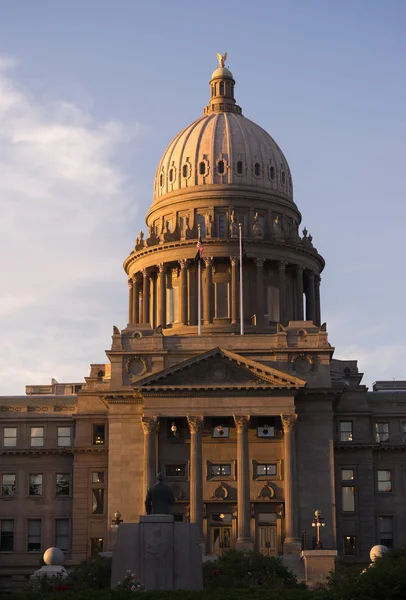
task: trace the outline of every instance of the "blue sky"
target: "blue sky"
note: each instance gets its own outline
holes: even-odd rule
[[[167,144],[180,129],[199,116],[208,99],[208,81],[216,63],[216,52],[228,52],[228,63],[236,80],[236,96],[244,114],[264,127],[278,142],[288,159],[293,175],[295,200],[327,266],[322,276],[322,319],[328,322],[329,338],[338,358],[358,359],[367,385],[380,378],[406,378],[406,326],[404,317],[405,197],[403,180],[406,151],[405,107],[406,5],[403,0],[312,1],[298,0],[223,3],[219,2],[71,0],[67,2],[18,0],[0,3],[0,266],[1,272],[0,317],[0,394],[23,394],[25,384],[84,379],[92,362],[104,362],[113,324],[123,328],[127,317],[127,282],[121,263],[132,247],[152,198],[154,171]]]

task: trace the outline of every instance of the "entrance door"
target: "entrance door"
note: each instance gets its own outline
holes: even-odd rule
[[[259,539],[259,551],[263,554],[267,556],[273,556],[277,554],[277,536],[276,525],[261,525],[258,527]]]
[[[222,555],[231,548],[232,531],[231,526],[221,525],[223,526],[211,526],[211,553],[217,555]]]

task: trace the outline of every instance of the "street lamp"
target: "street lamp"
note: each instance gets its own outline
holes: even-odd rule
[[[175,423],[176,422],[173,422],[171,427],[171,431],[174,436],[176,437],[177,433],[177,427]]]
[[[114,515],[114,519],[113,517],[112,522],[111,528],[117,530],[121,523],[123,523],[123,521],[121,518],[121,514],[118,510]]]
[[[319,550],[323,548],[321,541],[321,527],[325,527],[324,517],[321,516],[322,514],[320,510],[316,510],[314,514],[315,515],[312,521],[312,527],[316,527],[316,544],[315,548]]]

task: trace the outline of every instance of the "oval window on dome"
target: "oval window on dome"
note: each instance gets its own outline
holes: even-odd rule
[[[281,181],[284,186],[285,184],[286,178],[285,173],[283,170],[281,173]]]
[[[199,163],[199,174],[201,175],[205,175],[206,170],[206,166],[204,161],[203,161]]]
[[[273,181],[275,178],[275,169],[272,165],[270,168],[270,177]]]
[[[184,178],[188,177],[188,166],[186,163],[184,166],[183,164],[182,171],[182,175]]]
[[[218,163],[218,173],[220,174],[224,174],[225,168],[224,161],[222,160],[221,159]]]
[[[260,172],[261,170],[260,165],[259,163],[255,163],[254,168],[254,172],[255,176],[259,177],[260,176]]]
[[[169,181],[172,182],[173,182],[173,178],[174,172],[173,174],[173,169],[170,169],[169,174]]]
[[[243,162],[241,161],[237,161],[236,168],[237,174],[241,175],[243,172]]]
[[[161,173],[160,175],[159,182],[161,188],[163,185],[163,173]]]

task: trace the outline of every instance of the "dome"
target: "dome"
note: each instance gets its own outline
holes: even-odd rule
[[[223,57],[218,54],[220,65],[213,73],[210,83],[211,95],[209,105],[205,107],[204,114],[180,132],[167,147],[157,169],[154,186],[154,202],[158,203],[167,194],[196,191],[190,188],[206,186],[222,186],[223,190],[238,187],[241,191],[249,189],[270,194],[273,198],[293,202],[292,179],[287,161],[280,148],[271,136],[260,126],[243,116],[241,109],[236,103],[234,97],[234,79],[229,69],[225,67]]]

